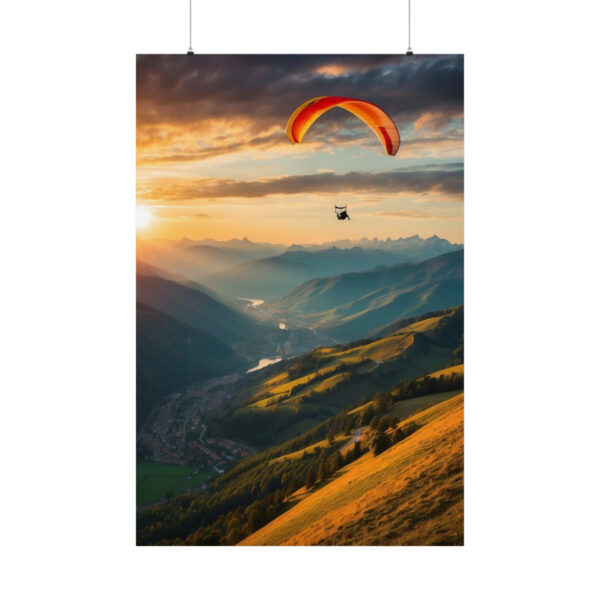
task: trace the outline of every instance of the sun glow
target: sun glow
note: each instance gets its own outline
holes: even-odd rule
[[[136,228],[138,229],[145,228],[151,223],[152,219],[152,215],[151,211],[147,208],[143,206],[136,206]]]

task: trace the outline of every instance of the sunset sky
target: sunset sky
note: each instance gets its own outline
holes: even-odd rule
[[[169,239],[210,237],[222,240],[247,237],[251,240],[289,243],[324,242],[342,238],[428,236],[436,234],[453,242],[463,242],[463,59],[461,55],[382,56],[374,55],[193,55],[139,55],[137,63],[137,199],[140,228],[137,235]],[[298,105],[315,96],[340,95],[374,102],[392,117],[400,131],[401,145],[396,157],[388,156],[373,133],[360,119],[336,107],[317,120],[300,144],[291,144],[284,133],[287,120]],[[336,221],[333,205],[347,204],[352,221]]]

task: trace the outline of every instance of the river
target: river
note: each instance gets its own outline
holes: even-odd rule
[[[249,302],[251,307],[257,307],[263,304],[264,300],[263,299],[243,298],[240,297],[239,299],[242,300]]]
[[[281,361],[283,357],[274,357],[272,358],[264,358],[260,359],[258,365],[246,371],[249,373],[254,372],[272,364],[274,364]]]

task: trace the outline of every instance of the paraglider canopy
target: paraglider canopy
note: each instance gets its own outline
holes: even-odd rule
[[[336,96],[324,96],[314,98],[305,102],[298,107],[289,118],[286,129],[287,138],[293,143],[300,143],[311,125],[325,112],[334,107],[344,108],[365,122],[380,140],[388,155],[392,156],[396,154],[400,145],[400,137],[397,129],[391,118],[380,108],[369,102],[351,98]]]

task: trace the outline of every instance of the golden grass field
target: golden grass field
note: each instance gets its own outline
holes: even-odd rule
[[[340,470],[335,478],[308,492],[301,489],[294,499],[297,503],[286,512],[241,542],[242,545],[463,545],[463,394],[459,393],[441,403],[417,413],[400,424],[414,423],[421,427],[415,433],[376,457],[370,451],[355,462]]]
[[[294,452],[275,458],[270,462],[278,462],[286,460],[293,460],[301,458],[304,454],[312,454],[324,447],[329,447],[329,440],[322,440],[313,444]],[[334,445],[340,444],[351,439],[351,435],[338,434],[334,439]]]
[[[399,330],[393,333],[395,335],[400,333],[415,332],[424,332],[433,329],[439,322],[443,317],[443,316],[430,317],[432,318],[423,319],[411,324],[406,326]]]
[[[427,377],[432,378],[438,378],[441,376],[445,376],[447,377],[455,373],[459,375],[464,375],[464,362],[463,364],[455,365],[439,370],[427,375]]]
[[[350,365],[358,363],[367,358],[371,359],[375,364],[396,358],[402,354],[414,341],[414,337],[408,334],[387,337],[362,346],[343,351],[337,351],[333,348],[326,348],[315,351],[315,356],[320,359],[319,368],[312,372],[296,378],[291,378],[285,373],[279,374],[264,382],[255,396],[262,396],[261,399],[249,404],[249,408],[258,409],[265,409],[279,404],[283,406],[292,404],[296,401],[306,396],[312,391],[319,393],[331,390],[348,378],[349,373],[337,373],[324,379],[322,377],[340,365]],[[288,398],[290,390],[299,385],[305,386],[297,393]]]

